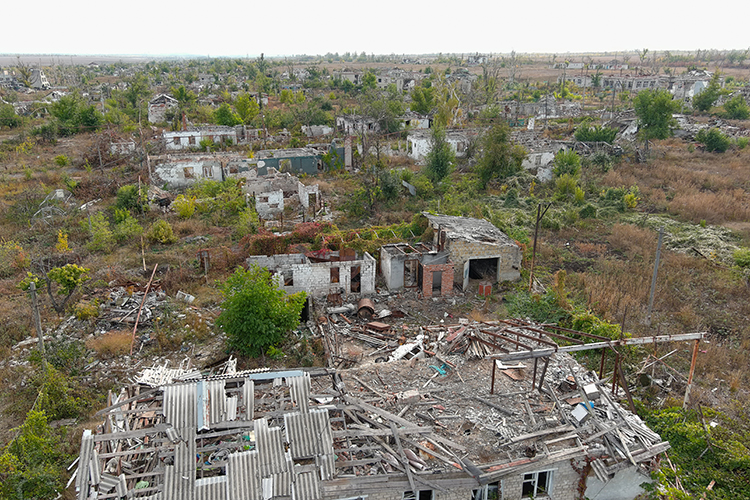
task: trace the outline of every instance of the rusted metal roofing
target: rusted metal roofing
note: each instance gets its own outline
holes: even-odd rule
[[[254,450],[231,454],[228,456],[227,473],[227,494],[229,499],[262,500],[262,490],[261,481],[259,475],[259,469],[258,452]]]

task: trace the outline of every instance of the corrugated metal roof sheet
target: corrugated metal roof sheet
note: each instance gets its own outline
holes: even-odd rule
[[[318,477],[314,471],[307,472],[296,474],[295,481],[293,484],[292,500],[319,500],[321,496]]]
[[[295,377],[290,377],[286,379],[290,389],[290,394],[292,402],[304,413],[308,412],[310,389],[311,385],[309,373],[305,373],[301,376]]]
[[[277,474],[288,470],[290,457],[285,454],[282,438],[282,430],[279,426],[270,428],[266,419],[254,419],[254,426],[257,449],[260,457],[260,465],[261,477],[268,477],[273,474]]]
[[[307,413],[288,413],[284,415],[287,440],[289,443],[293,458],[304,458],[333,453],[333,441],[328,410],[314,410]]]
[[[254,420],[254,381],[251,379],[246,379],[243,388],[243,404],[245,408],[244,416],[244,420]]]
[[[94,442],[91,430],[87,429],[83,432],[81,448],[79,457],[78,474],[76,478],[75,486],[78,493],[77,500],[84,500],[88,498],[89,494],[90,468],[93,451]]]
[[[291,486],[293,479],[293,474],[290,466],[290,470],[280,474],[276,474],[271,477],[272,481],[272,491],[274,497],[284,496],[286,497],[291,496],[292,492]]]
[[[164,387],[163,412],[166,423],[170,424],[179,431],[186,428],[196,429],[197,422],[196,413],[197,409],[196,396],[196,383],[186,383],[188,384],[169,385]]]
[[[228,480],[227,485],[227,497],[231,499],[254,500],[262,500],[262,489],[259,474],[258,452],[256,450],[236,453],[228,455],[227,476]]]
[[[227,476],[216,476],[212,477],[199,479],[195,481],[195,500],[225,500],[227,497]],[[229,497],[233,499],[242,497]]]
[[[225,402],[226,417],[225,418],[226,421],[233,421],[237,420],[237,416],[238,396],[232,396],[230,397],[226,397]]]
[[[320,473],[321,480],[330,480],[334,478],[335,474],[335,454],[332,453],[330,454],[318,456],[315,458],[316,464]]]

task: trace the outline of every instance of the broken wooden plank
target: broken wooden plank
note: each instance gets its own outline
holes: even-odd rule
[[[487,405],[499,411],[507,416],[512,416],[513,412],[481,397],[477,396],[473,396],[472,400],[473,399],[474,399]]]

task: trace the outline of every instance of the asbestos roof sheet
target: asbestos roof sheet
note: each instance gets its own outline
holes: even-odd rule
[[[196,430],[197,420],[196,383],[189,383],[187,384],[170,385],[164,387],[163,414],[164,414],[166,423],[170,424],[177,429],[191,428]]]
[[[257,448],[260,456],[260,465],[261,477],[265,478],[288,470],[290,457],[285,453],[282,436],[282,429],[279,427],[269,427],[266,419],[258,419],[254,421],[255,436]]]
[[[292,496],[294,500],[319,500],[321,497],[319,480],[317,474],[313,471],[296,474],[295,481],[292,488],[294,492]]]
[[[314,410],[308,413],[302,413],[284,414],[284,420],[287,438],[293,458],[306,458],[333,453],[333,441],[328,410]]]
[[[311,385],[309,373],[306,373],[298,377],[291,377],[287,378],[287,383],[290,388],[290,394],[292,401],[301,411],[306,413],[308,411],[310,391]]]
[[[259,475],[259,455],[256,450],[229,454],[227,468],[227,494],[230,499],[258,500],[262,500],[262,487]]]

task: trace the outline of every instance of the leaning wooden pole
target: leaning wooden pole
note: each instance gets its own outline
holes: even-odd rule
[[[689,373],[688,380],[683,403],[683,408],[686,408],[688,403],[694,374],[696,363],[698,351],[699,343],[701,341],[697,338],[694,342],[692,354],[691,364]]]
[[[132,357],[134,346],[136,333],[142,309],[144,305],[158,265],[158,262],[154,267],[153,271],[146,288],[144,294],[141,304],[139,308],[134,326],[131,343],[130,354]]]

